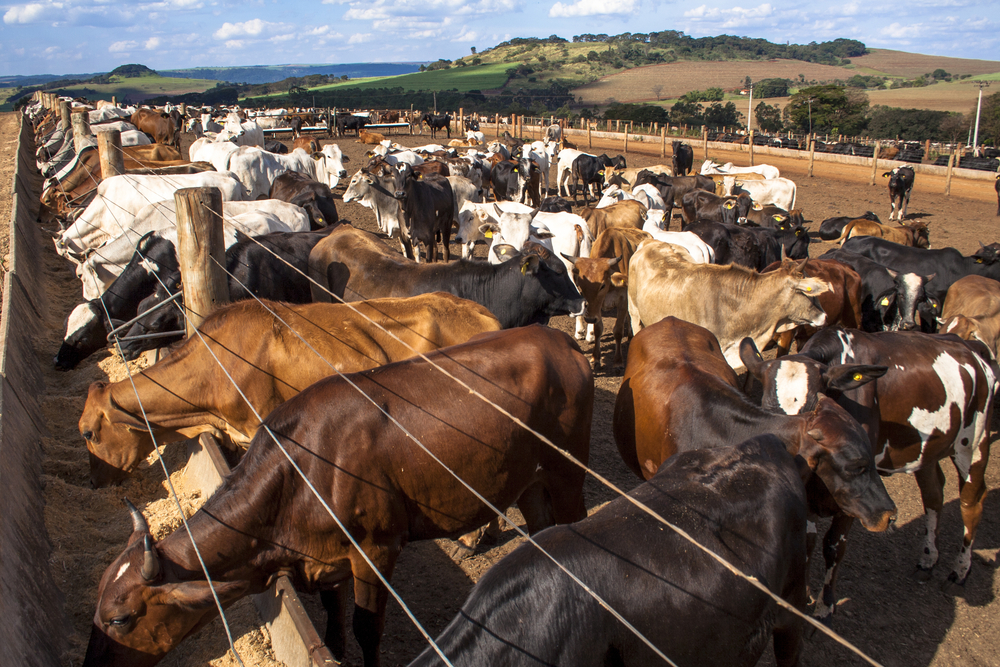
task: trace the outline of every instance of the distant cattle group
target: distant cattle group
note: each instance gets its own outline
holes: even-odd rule
[[[939,462],[950,457],[958,471],[964,531],[948,580],[964,586],[983,509],[1000,334],[1000,254],[992,244],[971,255],[931,245],[927,222],[906,217],[917,173],[908,166],[885,172],[891,204],[887,225],[874,213],[826,218],[811,236],[841,245],[816,258],[795,183],[770,165],[695,164],[691,145],[674,140],[671,163],[641,168],[620,155],[587,153],[565,145],[570,131],[559,122],[541,128],[537,142],[496,133],[478,120],[445,113],[270,111],[79,108],[94,131],[107,122],[133,126],[151,145],[123,147],[125,173],[103,177],[94,147],[76,151],[70,126],[33,104],[43,223],[53,225],[56,251],[75,266],[84,300],[69,313],[54,367],[67,372],[109,345],[128,359],[159,347],[166,356],[129,379],[91,384],[78,422],[95,488],[122,482],[158,445],[210,432],[238,451],[242,462],[183,529],[156,541],[141,511],[132,507],[132,536],[101,579],[85,666],[154,664],[217,613],[213,596],[225,607],[289,571],[298,585],[319,589],[330,620],[323,639],[338,660],[345,656],[348,581],[354,584],[353,630],[367,667],[377,667],[392,573],[403,546],[414,540],[460,537],[474,548],[483,528],[516,503],[530,538],[481,577],[461,611],[412,665],[461,664],[646,665],[665,657],[680,664],[755,664],[770,642],[779,665],[798,665],[805,620],[788,607],[830,623],[837,605],[837,575],[852,522],[884,532],[897,516],[880,474],[914,473],[923,499],[928,531],[915,564],[925,580],[936,564],[944,479]],[[221,193],[227,293],[232,303],[211,313],[193,336],[186,336],[174,192],[191,186]],[[583,490],[594,416],[595,372],[623,374],[608,428],[637,486],[588,516]],[[370,126],[402,121],[462,142],[404,147]],[[819,516],[834,516],[822,549],[827,575],[810,611],[807,573]],[[352,133],[348,151],[309,130],[323,119],[339,137]],[[603,314],[615,316],[612,357],[602,357]],[[351,224],[359,205],[372,210],[378,233]],[[556,316],[576,317],[576,338],[546,326]],[[293,146],[265,141],[264,130],[291,130]],[[752,377],[764,387],[760,402],[744,392]],[[179,150],[184,132],[195,135],[186,156]],[[742,583],[720,560],[760,585]]]

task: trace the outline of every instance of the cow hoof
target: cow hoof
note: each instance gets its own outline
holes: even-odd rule
[[[473,556],[476,551],[475,547],[471,548],[455,540],[446,551],[448,557],[457,563],[465,560]]]
[[[913,574],[913,578],[917,581],[921,583],[929,582],[932,576],[933,568],[925,568],[918,565],[916,569]]]
[[[941,585],[941,590],[945,593],[952,596],[959,597],[963,597],[966,589],[965,585],[968,578],[968,574],[959,581],[959,575],[953,571],[948,576],[946,580]]]

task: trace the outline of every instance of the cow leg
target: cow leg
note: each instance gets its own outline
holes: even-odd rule
[[[593,325],[594,336],[592,358],[593,356],[593,367],[597,369],[601,368],[602,363],[601,356],[601,338],[603,334],[603,317],[598,317]]]
[[[796,330],[790,330],[778,334],[776,345],[777,348],[776,357],[781,357],[788,354],[794,338]]]
[[[583,316],[577,316],[576,321],[575,338],[578,340],[584,340],[586,333],[587,327]]]
[[[615,350],[612,363],[617,366],[624,365],[624,357],[622,347],[622,340],[628,315],[627,310],[627,304],[620,304],[618,308],[613,334],[615,343]]]
[[[380,667],[379,647],[385,624],[385,610],[389,592],[362,556],[356,551],[352,551],[351,560],[354,583],[355,606],[352,625],[355,637],[362,650],[364,667]],[[391,576],[399,550],[382,546],[372,546],[368,552],[368,556],[388,580]]]
[[[801,618],[782,608],[777,610],[774,627],[772,631],[774,651],[777,667],[796,667],[799,663],[799,655],[801,651],[803,622]],[[808,570],[805,562],[798,560],[790,570],[781,597],[797,609],[802,610],[806,606]]]
[[[906,218],[907,213],[907,209],[911,191],[908,190],[905,194],[903,198],[901,198],[901,213],[899,217],[899,222]]]
[[[516,504],[524,517],[528,533],[532,535],[555,524],[552,505],[552,498],[542,481],[534,481],[519,497]]]
[[[808,515],[806,525],[806,572],[811,572],[812,556],[815,550],[816,541],[818,532],[816,520],[819,518],[815,515]],[[812,601],[808,575],[805,581],[807,600]],[[747,381],[745,381],[743,389],[745,393]],[[752,374],[748,372],[747,376],[752,378]]]
[[[982,515],[983,501],[986,494],[985,471],[988,463],[989,453],[989,440],[987,435],[980,446],[981,458],[970,467],[968,482],[963,478],[961,470],[956,463],[956,467],[959,471],[959,492],[964,529],[962,549],[958,555],[952,572],[948,575],[948,582],[960,586],[964,584],[971,568],[972,546],[980,519]]]
[[[943,496],[944,476],[939,463],[935,462],[917,470],[914,475],[919,487],[925,511],[926,521],[925,545],[918,561],[917,579],[921,581],[928,581],[931,576],[931,572],[938,559],[938,550],[936,544],[939,528],[938,524],[943,505]]]
[[[342,662],[346,654],[346,611],[348,587],[345,583],[340,583],[332,590],[323,590],[319,592],[322,604],[327,613],[327,626],[324,641],[333,654],[335,659]]]
[[[854,522],[853,518],[843,513],[838,513],[833,517],[833,521],[824,538],[823,552],[826,569],[823,588],[820,596],[815,605],[814,616],[823,623],[829,625],[835,610],[837,600],[835,590],[839,567],[846,553],[847,537]]]

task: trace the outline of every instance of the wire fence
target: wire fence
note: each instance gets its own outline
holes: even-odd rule
[[[266,245],[250,235],[252,230],[246,230],[249,239],[334,299],[407,348],[431,367],[452,381],[457,383],[477,399],[499,412],[536,437],[547,446],[552,448],[593,477],[601,484],[682,537],[738,578],[743,580],[769,597],[777,604],[819,630],[872,665],[879,664],[846,639],[788,603],[770,590],[755,577],[748,575],[711,550],[701,544],[692,536],[666,519],[643,503],[637,500],[595,470],[587,466],[539,432],[533,429],[501,406],[491,401],[480,392],[437,363],[426,354],[414,348],[395,334],[365,315],[351,303],[347,302]],[[269,437],[283,454],[312,493],[363,557],[427,642],[447,665],[452,665],[420,623],[405,602],[367,555],[285,448],[276,434],[263,422],[264,418],[218,359],[199,331],[194,331],[206,349],[262,425]],[[410,440],[419,448],[438,462],[447,472],[485,504],[500,518],[506,518],[505,510],[494,505],[477,492],[454,471],[447,467],[434,454],[429,447],[413,435],[404,424],[400,423],[354,383],[349,376],[341,373],[334,362],[324,357],[282,318],[262,300],[251,294],[259,303],[281,322],[294,335],[307,345],[318,358],[329,367],[331,371],[356,390],[362,400],[372,404],[375,409],[380,411]],[[603,607],[611,613],[668,664],[676,664],[646,637],[627,621],[622,613],[612,608],[578,577],[559,563],[549,554],[519,526],[514,526],[515,530],[544,554]],[[143,413],[143,418],[152,434],[152,425],[146,417],[146,412],[131,372],[125,364],[133,391]],[[237,655],[222,606],[216,602],[225,627],[231,650]],[[155,445],[154,450],[169,482],[169,472],[160,454],[159,447]],[[184,513],[174,488],[169,484],[170,491],[183,517]],[[126,228],[115,214],[110,215],[123,234],[127,233]],[[156,279],[167,292],[172,292],[157,273],[153,272]],[[183,306],[174,302],[185,321],[188,316]],[[123,356],[118,336],[114,335],[114,341],[119,354]],[[202,561],[202,568],[207,580],[211,581],[207,566]],[[142,255],[137,242],[134,252],[143,260],[149,261]],[[141,196],[146,197],[144,193],[139,192],[139,181],[127,181],[132,183]],[[239,226],[238,222],[222,215],[225,222]],[[185,518],[185,527],[193,545],[194,540]],[[107,309],[101,291],[101,303],[107,315]],[[237,278],[224,267],[220,267],[232,278]]]

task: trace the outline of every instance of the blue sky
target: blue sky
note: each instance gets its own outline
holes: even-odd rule
[[[806,2],[701,0],[678,2],[651,0],[360,0],[261,0],[242,2],[219,0],[31,0],[23,4],[0,4],[0,75],[107,71],[126,63],[142,63],[154,69],[271,64],[424,61],[469,55],[471,46],[483,50],[511,37],[559,35],[570,40],[574,34],[640,32],[675,29],[697,37],[724,33],[799,43],[845,37],[864,41],[868,46],[958,57],[1000,59],[1000,0],[907,0],[901,3],[815,0]]]

